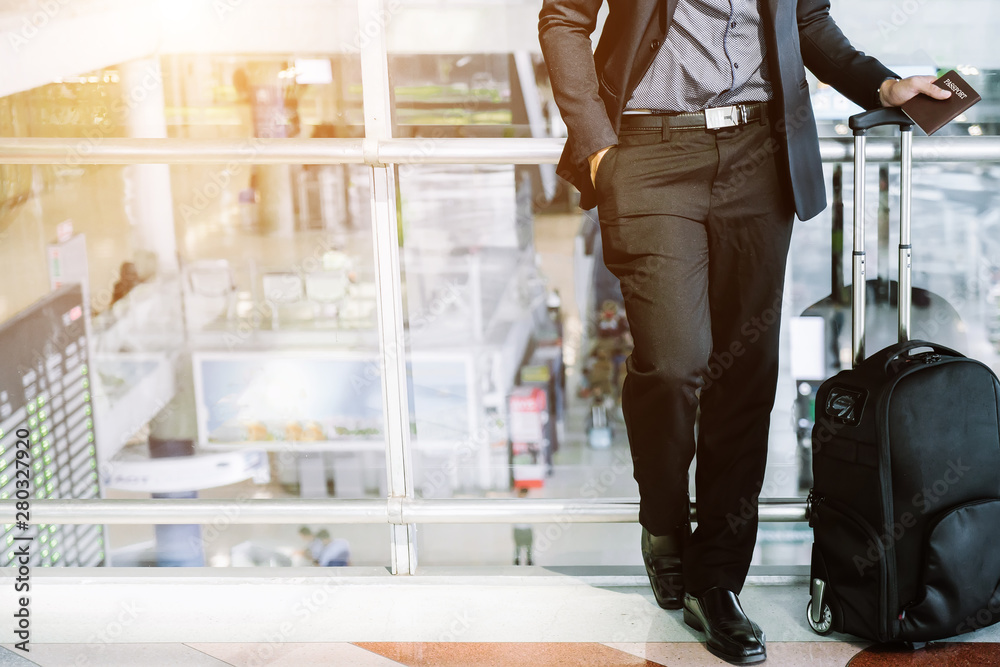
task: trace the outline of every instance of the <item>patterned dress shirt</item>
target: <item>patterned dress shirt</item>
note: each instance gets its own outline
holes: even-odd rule
[[[626,105],[626,111],[642,110],[688,112],[745,102],[760,102],[772,99],[772,89],[768,78],[763,30],[757,0],[678,0],[672,23],[654,59]]]

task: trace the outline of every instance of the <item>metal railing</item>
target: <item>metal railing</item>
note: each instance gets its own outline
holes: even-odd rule
[[[402,498],[376,499],[236,499],[60,499],[32,500],[31,505],[32,522],[42,524],[177,524],[225,522],[229,524],[298,524],[305,523],[406,525],[411,524],[498,523],[629,523],[638,521],[639,502],[635,499],[424,499]],[[759,510],[760,520],[774,522],[800,522],[806,520],[806,503],[800,499],[761,499]],[[0,502],[0,521],[11,524],[16,520],[13,501]],[[690,515],[696,520],[696,502]]]
[[[0,164],[215,164],[238,163],[269,164],[366,164],[372,166],[395,164],[551,164],[557,162],[565,139],[500,138],[332,139],[143,139],[105,138],[97,140],[69,138],[0,138]],[[1000,136],[983,137],[923,137],[914,139],[914,163],[1000,161]],[[821,156],[824,162],[848,162],[853,160],[854,148],[852,137],[820,139]],[[899,160],[899,141],[891,138],[869,138],[866,152],[867,159],[878,162]]]

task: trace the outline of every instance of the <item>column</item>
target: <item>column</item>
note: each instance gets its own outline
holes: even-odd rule
[[[297,105],[294,99],[287,99],[285,80],[279,75],[286,69],[280,61],[257,61],[249,64],[247,69],[255,137],[263,138],[284,138],[294,136],[298,133],[292,121],[297,111]],[[254,184],[259,194],[260,229],[263,233],[285,236],[291,236],[295,230],[295,218],[292,179],[292,165],[287,164],[253,165],[255,177]]]
[[[125,209],[133,230],[133,243],[141,274],[146,267],[142,266],[142,255],[148,253],[153,262],[156,274],[163,276],[174,275],[179,271],[169,164],[136,164],[125,167],[124,174],[126,181]],[[130,138],[167,138],[163,79],[158,57],[149,57],[124,63],[120,68],[122,100],[126,107],[126,136]]]
[[[193,376],[190,355],[180,355],[177,360],[176,393],[170,402],[150,423],[149,448],[151,459],[194,455],[197,436]],[[155,525],[157,564],[164,567],[179,566],[197,567],[206,565],[201,535],[201,525],[165,524]],[[181,492],[152,494],[152,498],[198,498],[197,490]]]

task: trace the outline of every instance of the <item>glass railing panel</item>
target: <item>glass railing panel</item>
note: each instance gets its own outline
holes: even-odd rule
[[[78,144],[70,158],[53,165],[5,165],[0,220],[6,279],[0,285],[0,315],[5,356],[20,360],[0,391],[5,454],[16,455],[5,436],[26,429],[33,476],[30,498],[209,498],[237,502],[244,498],[386,498],[386,479],[368,168],[357,165],[252,164],[253,148],[259,138],[362,137],[359,58],[346,49],[327,56],[289,54],[270,56],[184,55],[128,62],[4,98],[4,137],[68,137]],[[300,528],[308,528],[315,546],[347,540],[351,564],[388,564],[388,531],[385,525],[233,525],[224,513],[212,525],[32,526],[42,565],[288,565],[314,562],[301,554]],[[106,139],[129,137],[233,139],[245,145],[245,156],[226,164],[86,166],[87,153]],[[85,287],[49,293],[56,284],[77,282]]]

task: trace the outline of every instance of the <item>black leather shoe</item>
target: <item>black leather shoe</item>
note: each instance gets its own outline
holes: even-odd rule
[[[674,535],[660,536],[653,536],[643,527],[641,538],[641,550],[644,563],[656,601],[664,609],[673,610],[682,609],[684,590],[682,576],[682,559],[684,543],[690,533],[690,525],[685,525],[677,530]]]
[[[765,636],[759,626],[748,619],[743,611],[736,593],[717,587],[712,588],[697,596],[684,595],[684,620],[690,627],[705,633],[707,649],[714,655],[732,664],[753,664],[766,660]]]

